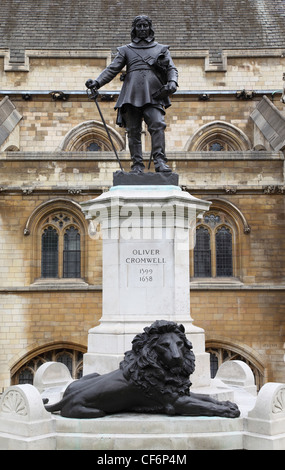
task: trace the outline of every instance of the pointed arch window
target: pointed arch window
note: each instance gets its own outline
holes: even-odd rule
[[[222,213],[215,212],[211,211],[204,214],[203,220],[199,222],[196,231],[196,240],[194,250],[194,268],[191,276],[199,278],[222,277],[234,277],[234,238],[235,230],[233,222],[229,217]]]
[[[26,383],[33,384],[35,373],[41,365],[47,362],[59,362],[65,364],[69,371],[73,379],[78,379],[82,377],[83,371],[83,355],[85,352],[85,346],[80,349],[75,349],[70,345],[66,347],[62,346],[52,348],[45,351],[39,350],[39,352],[35,352],[32,357],[29,357],[24,363],[19,366],[18,363],[11,371],[11,384],[24,384]]]
[[[100,122],[93,120],[80,123],[69,131],[64,138],[63,142],[60,144],[59,149],[63,151],[92,151],[90,152],[112,151],[112,146],[104,125]],[[108,126],[108,130],[111,135],[114,145],[117,151],[123,150],[125,147],[125,142],[119,133],[113,128]]]
[[[197,228],[196,235],[196,243],[194,251],[194,273],[195,277],[211,277],[211,256],[210,235],[209,230],[202,226]]]
[[[101,151],[102,149],[102,145],[101,147],[98,143],[94,142],[92,142],[88,144],[86,148],[87,151]]]
[[[44,202],[34,209],[27,221],[23,233],[25,237],[30,237],[31,249],[33,262],[30,267],[30,284],[38,283],[42,285],[49,285],[55,283],[71,284],[75,282],[77,286],[81,282],[88,282],[88,255],[87,251],[88,237],[88,226],[80,205],[74,201],[64,198],[56,198]],[[76,282],[71,280],[76,278]]]
[[[231,277],[233,274],[232,251],[232,233],[228,227],[223,226],[217,230],[215,235],[216,255],[216,275],[222,277]]]
[[[63,264],[63,278],[76,278],[80,277],[81,270],[80,267],[80,258],[81,254],[80,247],[80,234],[78,229],[72,226],[65,230],[64,237]]]
[[[81,278],[81,233],[80,224],[74,216],[62,211],[49,215],[44,221],[41,238],[41,278]]]
[[[187,151],[225,151],[229,152],[249,150],[252,146],[250,141],[246,134],[242,130],[228,122],[218,120],[206,124],[198,129],[188,142],[187,147]]]
[[[58,234],[56,229],[51,226],[47,226],[49,227],[45,228],[42,234],[42,253],[41,274],[43,278],[58,277]]]
[[[264,366],[256,356],[244,350],[236,345],[232,345],[228,343],[220,343],[213,340],[207,340],[206,343],[206,350],[210,355],[210,362],[211,378],[214,378],[220,366],[225,362],[232,360],[237,360],[245,362],[251,369],[253,373],[255,380],[255,384],[258,392],[265,382],[266,370]]]

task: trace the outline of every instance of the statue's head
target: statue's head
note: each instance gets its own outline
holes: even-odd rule
[[[124,359],[120,364],[120,367],[126,377],[130,380],[137,386],[144,389],[144,393],[151,395],[156,390],[163,390],[168,393],[179,395],[185,395],[189,394],[189,388],[191,384],[189,377],[195,371],[195,358],[192,348],[192,343],[186,338],[184,326],[171,321],[161,320],[157,320],[152,325],[144,328],[143,333],[137,334],[132,342],[132,349],[126,352]]]
[[[132,24],[131,37],[132,41],[135,38],[144,39],[149,38],[154,39],[154,31],[152,27],[152,22],[150,18],[148,16],[144,15],[140,15],[136,17],[135,17]]]

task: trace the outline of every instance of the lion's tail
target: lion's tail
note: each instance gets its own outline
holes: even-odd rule
[[[63,400],[61,400],[58,402],[50,405],[46,405],[44,400],[45,409],[49,412],[53,412],[60,411],[62,408],[63,404]]]

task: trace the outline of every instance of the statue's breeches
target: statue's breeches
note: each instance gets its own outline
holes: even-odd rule
[[[129,144],[132,159],[137,162],[142,161],[142,151],[141,140],[142,122],[143,118],[146,123],[149,132],[151,136],[152,154],[154,161],[159,157],[166,161],[165,152],[165,137],[164,133],[166,126],[164,118],[165,111],[162,108],[151,105],[140,108],[135,107],[131,105],[125,105],[122,115],[126,125],[126,129],[128,134]]]

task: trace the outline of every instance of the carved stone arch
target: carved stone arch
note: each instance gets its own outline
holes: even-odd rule
[[[88,260],[86,247],[88,231],[88,223],[85,218],[80,205],[74,201],[66,198],[56,198],[44,202],[34,209],[32,213],[29,217],[25,225],[24,232],[24,236],[30,236],[31,250],[33,262],[31,267],[30,276],[30,282],[33,283],[41,277],[41,242],[42,228],[47,225],[47,220],[52,214],[61,213],[65,213],[76,219],[76,225],[79,227],[81,235],[80,240],[81,238],[81,278],[86,278]]]
[[[265,361],[263,357],[252,348],[240,342],[234,342],[226,338],[214,337],[206,340],[205,348],[207,352],[217,355],[219,359],[218,366],[223,362],[230,360],[242,360],[249,365],[252,370],[254,375],[257,388],[260,389],[267,380],[267,376],[268,374]]]
[[[31,234],[39,222],[43,217],[56,210],[68,210],[76,213],[81,222],[87,229],[87,225],[86,220],[81,209],[81,205],[76,202],[66,198],[55,198],[44,202],[35,208],[27,220],[24,229],[24,235],[27,236]]]
[[[108,137],[108,135],[102,123],[95,120],[90,120],[79,124],[69,131],[64,138],[58,149],[60,151],[83,151],[88,150],[89,145],[93,144],[97,144],[100,151],[112,151],[112,146]],[[115,147],[119,151],[124,149],[125,145],[124,141],[120,134],[111,127],[107,126]]]
[[[86,347],[80,344],[70,342],[62,341],[56,341],[58,342],[48,343],[41,346],[32,347],[29,352],[28,352],[19,359],[11,364],[10,370],[11,380],[12,385],[16,384],[18,375],[21,370],[28,366],[31,361],[39,357],[43,359],[43,363],[45,360],[45,355],[50,352],[53,352],[55,355],[60,353],[61,349],[63,351],[67,350],[77,352],[82,354],[86,353],[87,349]]]
[[[238,229],[242,228],[243,233],[245,234],[249,234],[251,230],[250,226],[248,223],[246,218],[242,212],[236,205],[229,201],[221,198],[206,198],[206,199],[211,201],[212,203],[210,209],[211,210],[221,210],[221,211],[229,214],[235,221]]]
[[[19,151],[19,148],[15,145],[9,145],[8,147],[3,150],[6,152],[14,152]]]
[[[186,151],[211,151],[211,146],[215,144],[220,146],[220,150],[231,151],[246,151],[251,149],[251,144],[249,139],[244,132],[235,126],[224,121],[217,120],[200,127],[188,141],[186,145]]]

